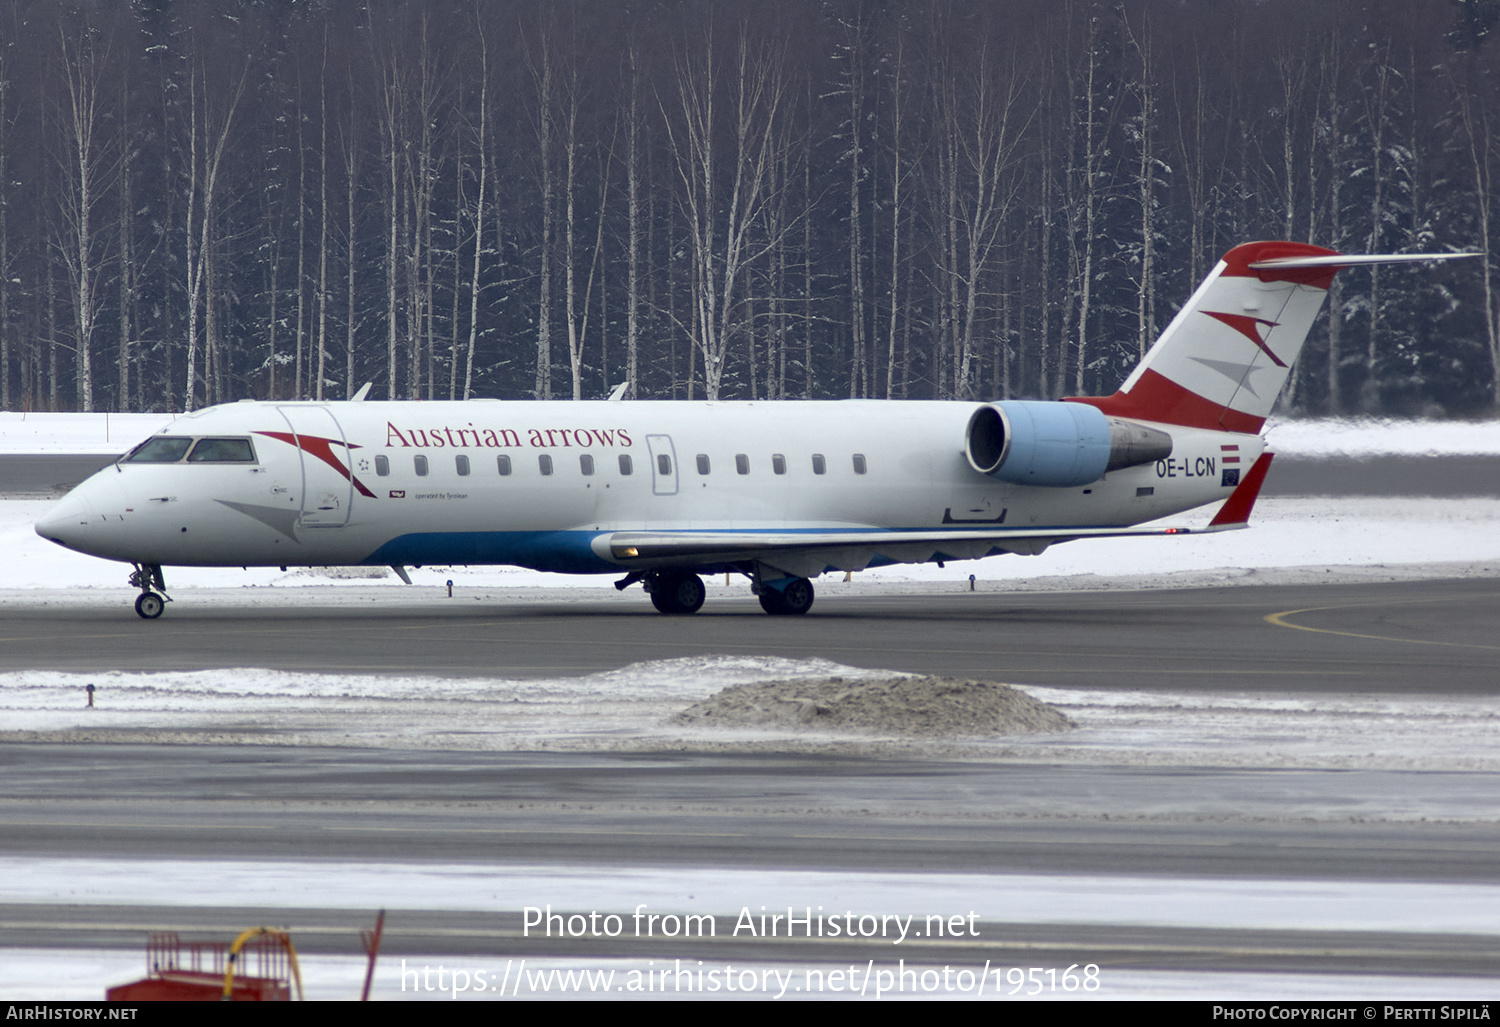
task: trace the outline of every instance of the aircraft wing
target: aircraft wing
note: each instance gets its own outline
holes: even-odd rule
[[[873,563],[915,563],[977,558],[1003,552],[1033,556],[1058,543],[1080,539],[1200,534],[1245,528],[1273,456],[1263,454],[1208,526],[1114,527],[1053,526],[1039,529],[1003,528],[932,530],[896,530],[857,526],[799,531],[686,530],[680,531],[619,531],[600,535],[591,543],[595,552],[626,567],[648,568],[673,565],[760,561],[797,576],[813,576],[828,569],[859,570]]]
[[[905,531],[855,528],[798,532],[692,531],[672,532],[628,531],[603,534],[592,543],[595,551],[625,566],[650,567],[686,563],[734,563],[754,560],[767,563],[799,576],[812,576],[830,568],[855,571],[877,562],[924,562],[976,558],[1000,552],[1034,555],[1057,543],[1083,538],[1189,534],[1225,530],[1221,528],[1164,527],[1160,528],[1049,528],[1044,530],[972,531]]]

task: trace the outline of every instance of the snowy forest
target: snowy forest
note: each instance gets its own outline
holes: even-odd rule
[[[1349,252],[1483,251],[1484,259],[1344,271],[1281,401],[1287,412],[1464,415],[1492,410],[1500,391],[1493,229],[1499,230],[1500,0],[435,0],[0,0],[0,409],[180,411],[236,399],[342,399],[372,381],[371,398],[601,398],[622,382],[628,398],[1056,398],[1112,391],[1222,253],[1239,242],[1285,237]]]

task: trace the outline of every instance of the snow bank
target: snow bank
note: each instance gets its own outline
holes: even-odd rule
[[[97,413],[27,413],[0,411],[0,454],[114,454],[123,453],[145,438],[163,429],[175,419],[173,414]]]
[[[1367,458],[1389,455],[1422,456],[1490,455],[1500,457],[1500,420],[1447,421],[1359,418],[1336,419],[1332,418],[1291,420],[1273,417],[1268,421],[1264,432],[1273,450],[1279,454],[1298,459]]]

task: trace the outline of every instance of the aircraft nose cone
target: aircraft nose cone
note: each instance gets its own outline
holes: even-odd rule
[[[70,548],[81,548],[93,516],[92,508],[86,499],[75,490],[61,500],[44,515],[36,521],[34,527],[37,534],[45,539]]]

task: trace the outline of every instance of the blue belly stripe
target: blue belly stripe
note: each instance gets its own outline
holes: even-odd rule
[[[430,532],[405,534],[390,540],[361,562],[367,565],[417,564],[424,565],[468,564],[481,565],[510,565],[561,573],[597,573],[619,571],[619,566],[600,559],[589,546],[600,533],[591,531],[535,532]]]

